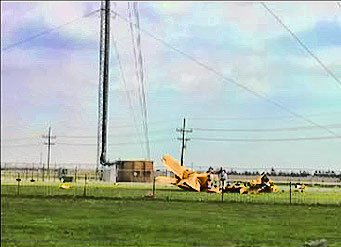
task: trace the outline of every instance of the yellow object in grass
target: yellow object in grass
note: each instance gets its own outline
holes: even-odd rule
[[[68,189],[72,188],[72,184],[68,183],[63,183],[59,185],[59,188],[62,189]]]

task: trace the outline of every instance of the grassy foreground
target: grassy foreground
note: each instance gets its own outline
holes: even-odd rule
[[[1,196],[2,227],[2,246],[152,246],[196,246],[200,245],[219,246],[302,246],[305,241],[325,238],[328,242],[328,246],[341,246],[341,208],[336,206],[274,205],[267,205],[240,203],[236,203],[169,201],[147,199],[143,200],[110,200],[82,198],[56,198]]]

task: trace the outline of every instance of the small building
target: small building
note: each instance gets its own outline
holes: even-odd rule
[[[154,171],[153,166],[153,161],[150,160],[138,159],[135,160],[120,160],[115,162],[110,166],[105,167],[103,177],[104,181],[117,182],[153,182]]]

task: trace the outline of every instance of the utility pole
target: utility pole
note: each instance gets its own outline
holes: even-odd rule
[[[47,170],[48,178],[50,178],[50,171],[49,167],[50,163],[50,157],[51,145],[55,145],[55,143],[53,143],[52,144],[51,139],[56,139],[56,136],[51,136],[51,127],[49,127],[48,135],[47,136],[45,135],[41,136],[44,138],[47,138],[47,142],[46,142],[43,144],[47,145],[48,150],[47,157]]]
[[[39,167],[42,167],[42,181],[44,181],[44,166],[42,162],[42,152],[40,152],[40,166],[38,166],[37,171],[37,177],[38,179],[39,171]]]
[[[186,129],[186,120],[184,117],[183,122],[183,128],[177,128],[176,131],[178,132],[182,132],[182,137],[180,138],[179,136],[177,139],[182,141],[181,154],[181,166],[183,166],[184,154],[184,149],[186,148],[186,144],[185,143],[191,139],[189,138],[185,138],[185,133],[189,133],[193,131],[192,129]]]

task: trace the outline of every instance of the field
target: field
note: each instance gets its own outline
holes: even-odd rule
[[[46,196],[60,196],[64,195],[73,196],[83,196],[101,198],[124,199],[140,199],[152,194],[152,184],[144,183],[120,183],[116,185],[109,183],[92,180],[85,182],[84,180],[78,179],[73,188],[69,190],[63,190],[58,188],[59,182],[51,180],[43,182],[39,181],[32,183],[28,180],[21,181],[18,189],[18,182],[14,179],[3,179],[1,189],[2,195],[22,195],[33,196],[37,195]],[[223,198],[224,202],[266,203],[267,204],[289,204],[291,199],[291,204],[322,205],[336,205],[341,206],[341,191],[340,187],[334,186],[327,187],[315,186],[311,186],[307,188],[305,193],[294,192],[292,187],[292,192],[290,197],[290,190],[288,185],[279,185],[280,192],[278,193],[251,195],[243,195],[232,193],[226,193]],[[156,184],[156,199],[170,201],[215,202],[221,202],[223,196],[213,193],[197,193],[188,191],[184,191],[175,186],[169,185],[160,185]]]
[[[27,198],[8,196],[2,198],[2,211],[3,237],[2,246],[119,246],[185,246],[206,245],[223,246],[301,246],[305,241],[319,239],[326,239],[330,246],[341,246],[341,241],[341,207],[334,207],[293,205],[289,207],[285,205],[270,205],[235,203],[213,203],[201,202],[195,203],[189,202],[141,200],[113,200],[78,198]]]
[[[2,246],[154,246],[265,246],[302,246],[306,240],[326,239],[329,246],[341,246],[341,188],[329,188],[309,187],[305,193],[292,193],[292,205],[289,205],[289,186],[281,186],[281,193],[252,195],[224,194],[223,202],[220,194],[185,192],[173,186],[157,185],[155,198],[150,197],[152,190],[152,184],[120,184],[116,185],[100,182],[79,180],[71,190],[59,190],[57,181],[31,183],[25,180],[21,182],[19,189],[16,182],[4,180],[1,186],[2,198]]]

